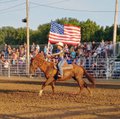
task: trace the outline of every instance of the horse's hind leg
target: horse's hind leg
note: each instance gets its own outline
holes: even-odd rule
[[[81,93],[84,87],[85,88],[86,88],[91,96],[92,94],[92,93],[86,82],[83,80],[81,79],[83,78],[78,78],[80,79],[77,79],[78,84],[80,88],[79,94],[81,94]]]
[[[54,81],[54,78],[49,78],[49,80],[48,78],[44,84],[43,84],[41,89],[39,93],[39,96],[42,96],[43,91],[45,87]],[[54,89],[54,87],[52,86],[53,91]]]
[[[84,83],[83,80],[79,79],[81,80],[77,80],[78,84],[80,88],[79,94],[81,94],[82,91],[84,87]]]
[[[92,93],[89,87],[88,86],[88,85],[85,81],[84,86],[88,91],[91,96],[92,96]]]
[[[74,77],[74,80],[76,80],[79,86],[80,90],[78,94],[82,94],[81,93],[84,87],[84,83],[81,77],[77,78],[79,77]]]

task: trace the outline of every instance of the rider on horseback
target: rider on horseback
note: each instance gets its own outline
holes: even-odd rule
[[[64,44],[61,42],[60,42],[55,45],[57,45],[57,49],[60,51],[57,53],[55,53],[51,55],[52,57],[57,56],[59,56],[59,60],[58,67],[59,71],[60,75],[59,73],[58,77],[63,77],[63,71],[62,66],[63,66],[65,62],[64,55],[64,51],[63,47],[64,49]]]

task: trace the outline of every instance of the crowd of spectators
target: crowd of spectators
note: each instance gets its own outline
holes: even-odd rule
[[[75,64],[84,66],[85,67],[95,66],[96,64],[96,59],[101,59],[101,63],[105,58],[112,58],[113,56],[113,45],[112,41],[106,41],[105,43],[103,39],[102,42],[98,43],[94,42],[95,41],[91,42],[87,43],[87,42],[82,43],[78,46],[71,46],[65,45],[64,50],[65,54],[65,58],[69,65],[70,64],[75,63]],[[50,45],[49,50],[49,52],[50,54],[54,52],[57,52],[57,50],[53,51],[54,49],[52,45]],[[44,54],[47,54],[47,46],[45,46],[44,49]],[[56,56],[55,60],[56,58],[56,63],[58,59],[59,60]]]
[[[114,56],[113,55],[113,43],[111,41],[107,41],[101,40],[103,41],[99,43],[93,42],[95,41],[91,42],[87,43],[87,42],[82,43],[78,46],[71,46],[65,45],[64,49],[65,53],[65,58],[69,65],[70,64],[75,63],[75,64],[84,66],[85,67],[93,67],[95,68],[97,64],[96,65],[96,60],[97,58],[101,58],[101,62],[100,64],[101,66],[105,58]],[[17,47],[14,47],[7,44],[5,44],[3,49],[1,49],[0,56],[0,60],[3,65],[4,63],[4,68],[8,68],[9,64],[13,65],[17,65],[16,64],[22,65],[26,63],[27,45],[25,42],[24,44]],[[54,46],[50,44],[49,49],[49,50],[47,50],[47,45],[45,45],[42,49],[40,45],[33,43],[30,47],[30,58],[34,57],[36,55],[40,52],[44,53],[46,56],[47,52],[50,53],[57,52],[57,51]],[[60,60],[56,57],[55,58],[57,63],[57,61]]]

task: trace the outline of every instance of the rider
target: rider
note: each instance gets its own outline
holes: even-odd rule
[[[63,66],[65,62],[64,55],[64,44],[61,42],[59,42],[55,45],[57,45],[57,49],[60,50],[58,52],[51,55],[52,56],[59,56],[59,60],[58,67],[59,71],[60,75],[59,73],[58,77],[63,77],[63,71],[62,66]]]

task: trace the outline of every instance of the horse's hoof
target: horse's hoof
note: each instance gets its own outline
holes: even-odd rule
[[[78,95],[80,93],[71,93],[74,95]]]
[[[33,76],[29,76],[29,78],[33,78]]]
[[[39,97],[43,97],[42,96],[39,92]]]
[[[93,95],[93,93],[90,93],[90,97],[94,96]]]
[[[43,90],[40,90],[39,95],[41,98]]]
[[[75,92],[77,93],[68,93],[71,95],[79,95],[79,93]]]

